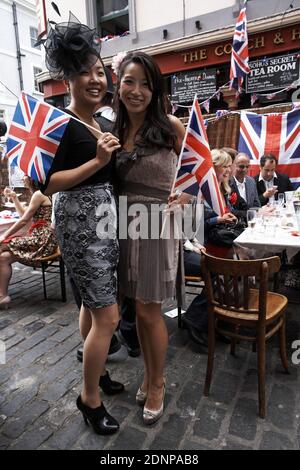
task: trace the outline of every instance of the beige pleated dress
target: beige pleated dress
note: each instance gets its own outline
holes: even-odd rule
[[[177,156],[173,150],[163,149],[156,150],[136,148],[133,152],[119,151],[116,157],[116,166],[118,178],[119,196],[127,196],[127,210],[124,199],[120,198],[119,211],[120,258],[119,267],[119,285],[120,293],[130,298],[138,300],[144,303],[161,303],[167,299],[175,297],[177,272],[178,268],[179,240],[174,238],[172,223],[169,230],[170,236],[166,238],[160,238],[166,206],[176,172]]]

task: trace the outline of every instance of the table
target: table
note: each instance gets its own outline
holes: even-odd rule
[[[4,233],[7,230],[16,222],[20,219],[16,218],[14,218],[10,219],[0,218],[0,234]]]
[[[283,229],[280,227],[276,227],[274,236],[266,236],[266,234],[257,232],[257,231],[247,228],[239,237],[234,240],[234,244],[247,248],[255,250],[256,254],[263,257],[267,253],[277,253],[286,250],[287,256],[289,260],[300,251],[300,236],[294,236],[291,232],[296,232],[296,229],[288,228],[290,229]]]
[[[299,234],[296,218],[294,218],[294,228],[288,228],[276,227],[275,232],[273,236],[269,236],[254,229],[253,233],[251,228],[247,228],[241,235],[234,240],[234,244],[243,248],[246,248],[251,250],[250,258],[255,259],[263,258],[267,256],[271,256],[277,254],[286,250],[288,262],[300,251],[300,236],[296,236],[292,235],[292,232]],[[298,297],[292,299],[289,294],[289,302],[297,304],[300,302]],[[278,275],[276,284],[277,289],[278,291],[280,280]]]

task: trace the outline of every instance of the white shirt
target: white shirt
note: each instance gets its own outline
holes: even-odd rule
[[[102,117],[103,117],[112,122],[114,122],[116,119],[116,115],[111,107],[107,106],[103,106],[105,107],[101,107],[97,112],[100,112]]]
[[[265,185],[266,190],[273,188],[274,184],[274,178],[277,178],[277,176],[275,172],[273,178],[269,181],[265,180],[260,173],[259,180],[260,182],[262,179]],[[274,195],[269,198],[269,202],[273,203],[275,199]]]
[[[247,202],[246,192],[245,179],[241,182],[236,179],[236,177],[234,177],[239,193],[242,198]]]

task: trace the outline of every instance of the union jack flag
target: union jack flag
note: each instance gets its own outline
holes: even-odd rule
[[[250,72],[249,63],[248,39],[246,10],[247,0],[245,0],[244,5],[239,14],[235,28],[235,33],[234,33],[232,50],[230,75],[231,83],[231,88],[235,88],[235,89],[240,91],[244,80],[246,75]]]
[[[40,183],[45,183],[47,175],[52,165],[53,160],[70,118],[67,114],[22,92],[17,104],[11,125],[9,130],[7,144],[7,156],[11,165],[19,167],[23,172],[34,180]]]
[[[249,174],[254,175],[259,172],[259,165],[260,157],[271,152],[278,159],[277,172],[288,175],[296,189],[300,184],[300,109],[295,109],[290,112],[279,114],[260,115],[253,113],[241,112],[240,136],[238,150],[247,154],[250,158],[251,165]]]
[[[179,167],[175,184],[175,189],[198,197],[200,189],[203,197],[217,215],[224,215],[224,210],[223,201],[221,195],[212,160],[209,144],[199,103],[195,97],[190,117],[189,123],[187,128],[179,162]]]

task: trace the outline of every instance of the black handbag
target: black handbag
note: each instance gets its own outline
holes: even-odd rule
[[[209,228],[208,241],[212,243],[217,246],[226,247],[230,247],[233,245],[233,241],[245,230],[245,224],[240,221],[234,225],[230,225],[222,223],[223,224],[217,224]]]

